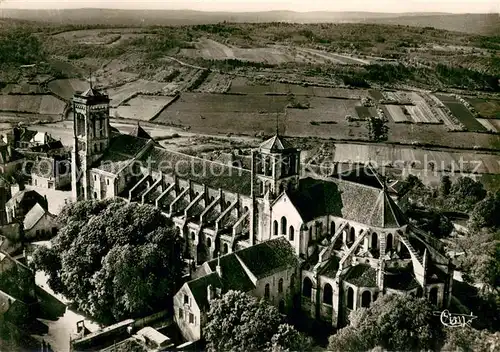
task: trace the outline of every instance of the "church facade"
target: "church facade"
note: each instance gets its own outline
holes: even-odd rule
[[[267,299],[284,311],[299,310],[306,316],[336,327],[346,323],[350,311],[370,305],[381,294],[409,294],[427,298],[439,308],[448,306],[451,298],[453,270],[450,260],[442,254],[442,246],[429,235],[408,223],[400,210],[388,193],[384,183],[374,170],[370,169],[370,182],[354,182],[335,177],[305,176],[300,161],[300,151],[278,134],[264,142],[248,156],[240,168],[171,151],[160,146],[138,125],[130,135],[120,134],[109,125],[109,97],[92,88],[73,99],[75,125],[72,176],[74,198],[79,200],[121,197],[131,201],[154,205],[173,220],[180,236],[185,240],[185,256],[191,258],[198,269],[194,278],[207,286],[196,284],[198,292],[215,289],[209,283],[220,282],[215,277],[217,270],[208,270],[207,262],[212,263],[219,257],[244,255],[253,247],[278,239],[285,242],[297,259],[294,269],[286,268],[285,289],[269,267],[270,283],[252,282],[247,291]],[[230,275],[225,274],[225,283],[219,289],[223,291],[239,285],[226,280]],[[251,282],[255,275],[249,265],[243,265]],[[200,337],[202,333],[186,333],[187,338]],[[201,280],[206,275],[212,275],[210,280]],[[296,274],[290,285],[291,272]],[[198,308],[207,306],[199,302]],[[224,272],[232,270],[230,265]]]

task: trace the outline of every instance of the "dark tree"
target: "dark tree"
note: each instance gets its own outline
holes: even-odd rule
[[[382,141],[386,141],[388,138],[388,133],[389,129],[384,120],[377,117],[370,117],[367,122],[368,131],[370,140],[378,142]]]
[[[440,195],[443,196],[447,196],[450,194],[451,186],[452,188],[452,183],[449,176],[446,175],[441,178],[440,189]]]
[[[396,295],[386,295],[377,300],[369,309],[363,308],[356,311],[350,317],[351,325],[340,330],[330,338],[328,349],[334,351],[350,351],[369,350],[379,346],[390,351],[407,351],[435,349],[442,332],[441,323],[433,315],[432,306],[424,299],[419,299],[406,295],[402,296]]]
[[[222,298],[212,301],[204,333],[206,338],[208,351],[284,351],[289,350],[294,351],[298,350],[302,351],[311,347],[311,341],[299,333],[291,326],[283,323],[281,315],[276,307],[270,305],[263,300],[259,300],[245,293],[237,291],[228,291]]]
[[[110,200],[101,202],[93,201],[78,202],[65,208],[59,217],[62,227],[58,234],[52,241],[52,249],[40,248],[34,252],[32,265],[38,270],[46,271],[49,276],[49,285],[57,292],[61,293],[76,304],[79,309],[103,323],[110,323],[126,318],[141,316],[169,307],[173,295],[180,284],[183,269],[181,238],[177,235],[172,222],[162,215],[160,211],[154,207],[135,203],[126,203],[120,200]]]

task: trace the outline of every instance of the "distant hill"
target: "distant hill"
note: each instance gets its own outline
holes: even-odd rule
[[[328,12],[324,11],[308,12],[278,11],[233,13],[229,12],[207,12],[187,10],[124,10],[100,9],[31,10],[0,9],[0,18],[10,18],[50,23],[55,25],[72,24],[88,25],[105,24],[117,26],[125,25],[129,26],[170,25],[188,25],[208,23],[229,22],[284,22],[307,23],[334,22],[334,23],[357,22],[407,25],[421,27],[431,27],[447,30],[489,35],[500,33],[500,16],[496,14],[461,14],[437,13],[405,13],[401,14],[365,12]]]
[[[477,34],[492,35],[500,35],[500,14],[441,14],[431,15],[425,14],[427,15],[403,16],[392,18],[371,18],[364,21],[366,22],[383,24],[406,25],[420,27],[433,27],[439,29]]]

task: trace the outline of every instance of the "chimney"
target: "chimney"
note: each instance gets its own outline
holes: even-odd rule
[[[220,264],[220,255],[219,253],[218,260],[216,268],[216,271],[219,277],[221,278],[222,276],[222,272]]]
[[[209,284],[207,288],[207,298],[208,302],[211,302],[214,297],[214,295],[213,288],[211,284]]]

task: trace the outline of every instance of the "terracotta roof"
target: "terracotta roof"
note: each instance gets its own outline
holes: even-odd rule
[[[290,199],[297,209],[305,222],[309,221],[328,214],[359,222],[370,226],[379,227],[400,227],[407,223],[401,211],[387,193],[383,190],[368,186],[338,179],[322,180],[308,178],[300,181],[299,189],[295,192],[289,195]]]
[[[134,129],[131,131],[129,135],[136,137],[147,139],[152,139],[150,135],[139,125],[139,122],[138,122]]]
[[[151,166],[153,170],[174,174],[182,178],[189,179],[216,189],[220,188],[232,192],[246,195],[250,195],[251,191],[251,174],[249,170],[242,169],[203,159],[155,146],[143,155],[140,160],[146,164],[151,159]]]
[[[375,269],[368,265],[364,264],[358,264],[358,265],[351,267],[345,275],[344,280],[350,283],[360,287],[375,287],[377,284],[376,278],[377,272]]]
[[[29,151],[43,153],[47,153],[51,151],[62,149],[64,149],[64,146],[61,141],[52,141],[45,144],[31,147]]]
[[[36,203],[33,207],[26,215],[23,222],[24,228],[24,230],[29,230],[33,228],[40,220],[46,214],[46,210],[42,208],[41,204]]]
[[[275,135],[261,144],[259,149],[263,150],[273,152],[288,150],[292,150],[295,149],[294,146],[283,138],[278,135]]]

